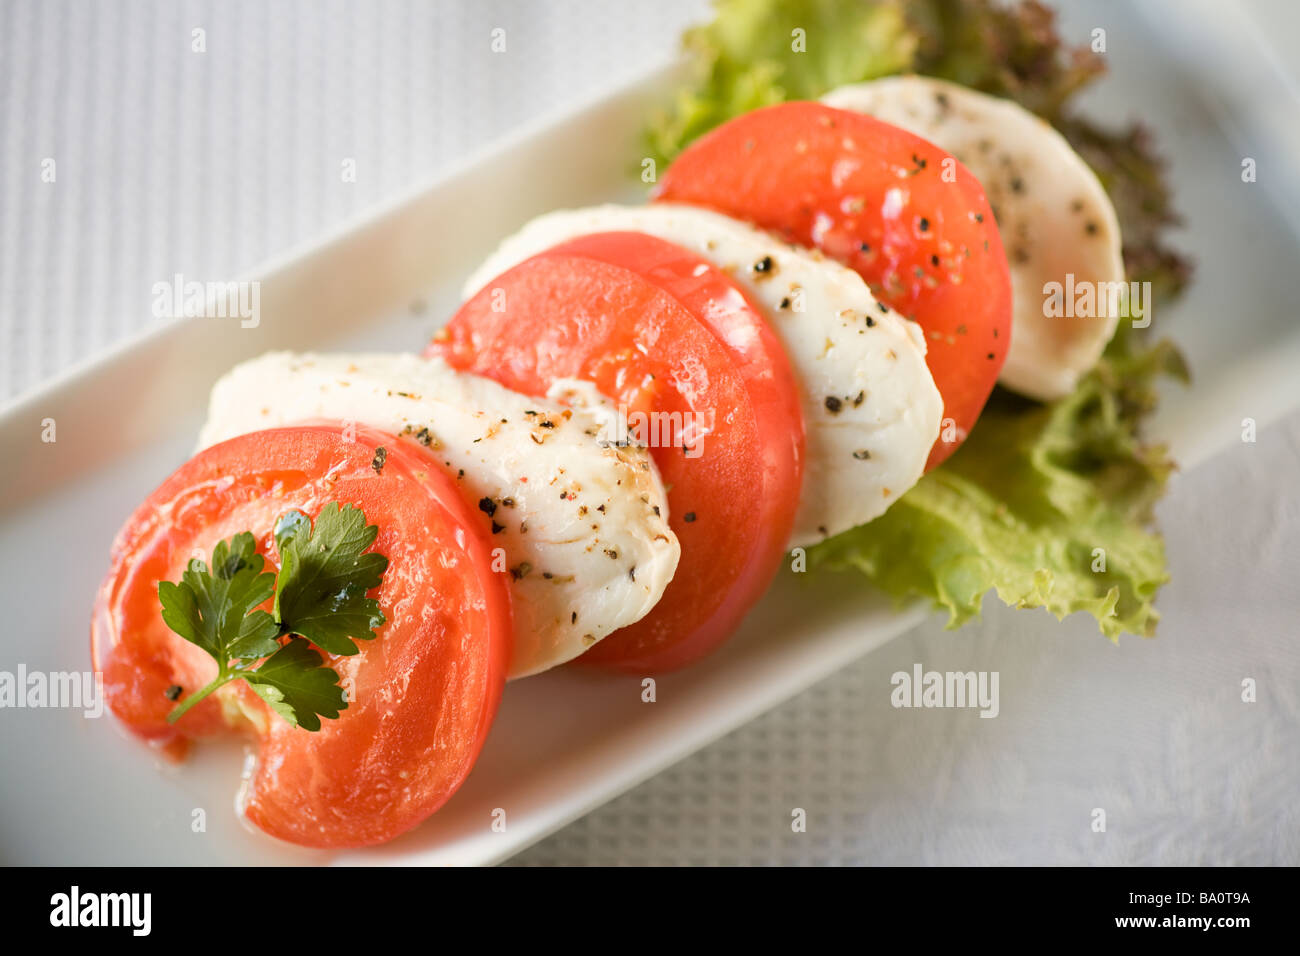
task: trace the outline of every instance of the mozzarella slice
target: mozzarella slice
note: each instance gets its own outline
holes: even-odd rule
[[[237,435],[319,417],[374,426],[426,446],[492,524],[500,573],[510,574],[516,634],[510,677],[527,676],[570,660],[613,631],[637,621],[655,606],[676,569],[680,547],[667,522],[667,497],[647,451],[610,441],[597,418],[587,411],[515,393],[487,379],[456,372],[440,361],[399,354],[341,355],[270,353],[235,367],[212,390],[208,420],[199,439],[201,449]]]
[[[718,265],[753,299],[781,340],[803,389],[802,404],[807,438],[803,489],[790,546],[812,544],[877,517],[920,478],[941,423],[942,401],[925,363],[925,342],[920,328],[876,301],[863,280],[854,272],[814,252],[792,246],[760,230],[720,214],[689,206],[661,203],[640,207],[606,206],[547,214],[534,220],[502,244],[469,280],[464,291],[467,298],[512,266],[556,244],[581,235],[610,231],[638,231],[675,243]]]
[[[1119,224],[1112,204],[1095,174],[1052,126],[1015,103],[932,78],[903,76],[841,87],[822,98],[830,106],[865,113],[919,135],[955,155],[981,181],[996,217],[1010,266],[1013,292],[1013,323],[1010,348],[999,381],[1011,389],[1036,399],[1051,400],[1072,393],[1080,377],[1095,365],[1116,328],[1121,309],[1111,295],[1126,287]],[[1086,316],[1047,306],[1054,291],[1090,288],[1107,314]]]

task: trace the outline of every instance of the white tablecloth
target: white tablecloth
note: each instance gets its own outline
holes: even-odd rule
[[[1083,619],[1056,625],[1040,613],[1013,613],[989,602],[984,622],[953,635],[931,624],[893,643],[524,853],[520,863],[1300,862],[1300,653],[1297,649],[1300,527],[1295,491],[1300,462],[1300,417],[1294,417],[1179,479],[1162,509],[1175,579],[1160,599],[1165,615],[1159,639],[1110,645]],[[500,2],[149,3],[1,0],[0,5],[0,400],[15,395],[150,324],[151,284],[171,275],[236,276],[299,241],[308,240],[541,111],[644,70],[669,54],[683,25],[701,14],[704,0]],[[888,676],[918,663],[935,670],[998,670],[1002,714],[987,721],[969,711],[892,709]],[[491,53],[491,30],[505,29],[507,54]],[[792,809],[807,811],[807,833],[791,832]],[[356,183],[341,182],[340,163],[356,160]],[[1246,678],[1256,681],[1257,703],[1240,700]],[[1094,808],[1106,810],[1107,832],[1092,831]]]

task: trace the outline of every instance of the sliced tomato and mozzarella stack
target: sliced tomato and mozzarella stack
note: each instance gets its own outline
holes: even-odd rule
[[[945,426],[926,465],[933,468],[958,448],[973,426],[996,381],[1011,341],[1011,286],[1000,236],[980,182],[951,154],[914,134],[864,115],[803,101],[759,109],[721,126],[687,148],[667,170],[657,190],[658,201],[703,206],[750,221],[794,243],[816,249],[858,272],[879,301],[919,324],[925,335],[927,364],[943,399]]]
[[[753,226],[718,213],[694,207],[659,204],[641,207],[608,206],[543,215],[505,242],[469,280],[465,290],[469,300],[430,350],[489,375],[502,366],[489,351],[491,342],[510,339],[511,298],[495,324],[485,332],[484,310],[499,290],[508,290],[520,271],[550,274],[544,265],[552,247],[597,249],[628,233],[655,237],[704,260],[752,303],[768,336],[774,334],[797,379],[797,402],[806,432],[807,454],[802,492],[787,495],[786,504],[798,503],[789,545],[805,546],[877,517],[920,477],[940,429],[941,399],[926,365],[926,344],[920,329],[874,298],[861,276],[815,251],[790,245]],[[575,299],[566,306],[580,318],[588,303]],[[768,418],[769,432],[781,425]]]
[[[1058,316],[1043,308],[1050,283],[1096,289],[1126,282],[1116,210],[1096,175],[1059,132],[1047,122],[1013,102],[944,81],[912,74],[837,88],[822,99],[828,106],[867,114],[928,139],[960,159],[979,180],[987,194],[1006,246],[1013,291],[1015,332],[999,380],[1006,387],[1038,400],[1058,399],[1072,393],[1082,375],[1094,367],[1118,325],[1120,310],[1100,310],[1098,314]]]
[[[567,406],[538,393],[512,391],[489,379],[457,372],[441,361],[400,354],[310,354],[270,353],[236,367],[215,385],[199,445],[206,447],[249,432],[317,419],[362,423],[395,434],[403,445],[421,448],[433,467],[451,476],[498,553],[494,568],[506,579],[514,599],[516,631],[509,676],[525,677],[573,659],[609,634],[642,618],[656,605],[677,568],[680,548],[670,529],[665,491],[644,449],[612,440],[596,394],[570,394]]]
[[[798,390],[782,346],[748,297],[716,266],[688,249],[638,231],[595,234],[537,250],[539,254],[507,270],[464,304],[429,350],[455,367],[488,376],[524,394],[546,393],[564,381],[585,381],[616,402],[624,419],[682,424],[645,436],[668,490],[668,520],[682,543],[682,561],[660,604],[648,616],[593,648],[585,658],[642,672],[683,666],[713,649],[730,634],[770,582],[786,550],[801,492],[804,437]]]
[[[119,535],[91,630],[96,666],[105,672],[109,706],[132,730],[174,752],[201,735],[243,730],[257,742],[258,759],[241,800],[247,818],[273,835],[310,846],[353,846],[382,842],[415,825],[448,798],[474,764],[505,682],[575,660],[642,674],[685,666],[719,647],[765,590],[789,548],[810,545],[876,518],[965,440],[1012,349],[1012,276],[983,186],[955,157],[927,139],[867,115],[896,100],[911,125],[948,131],[948,117],[920,119],[912,86],[836,94],[850,110],[803,102],[757,110],[705,135],[669,168],[651,205],[563,211],[541,217],[504,242],[467,283],[464,303],[421,356],[271,353],[236,367],[215,386],[199,452],[146,500]],[[1023,350],[1014,384],[1048,394],[1082,371],[1107,329],[1063,335],[1040,328]],[[1052,251],[1014,274],[1018,322],[1030,284],[1070,255]],[[1045,191],[1056,144],[1025,141],[1023,167]],[[1092,211],[1106,236],[1118,233],[1076,169],[1062,189]],[[1060,226],[1015,207],[1035,242],[1062,243]],[[1100,275],[1113,265],[1100,245],[1088,264]],[[978,129],[980,103],[963,122]]]

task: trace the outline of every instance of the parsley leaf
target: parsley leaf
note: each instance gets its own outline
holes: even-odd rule
[[[277,639],[282,632],[272,616],[264,610],[256,610],[245,618],[238,638],[228,648],[229,656],[241,660],[256,660],[274,653],[280,646]]]
[[[200,559],[191,559],[180,583],[160,582],[159,589],[163,619],[171,629],[202,648],[214,658],[229,654],[229,646],[240,638],[248,612],[271,596],[275,585],[275,574],[261,573],[265,561],[255,550],[255,539],[251,533],[245,532],[215,546],[212,559],[212,570]]]
[[[321,725],[319,715],[334,720],[347,705],[345,690],[339,685],[339,675],[333,670],[322,666],[322,659],[304,638],[293,637],[254,671],[246,675],[246,679],[265,702],[285,719],[310,731],[318,731]]]
[[[275,537],[282,560],[273,615],[284,630],[307,638],[324,650],[344,657],[358,652],[353,640],[369,640],[375,637],[374,630],[385,622],[376,599],[366,598],[366,592],[377,586],[388,564],[386,556],[363,552],[374,543],[379,527],[367,524],[360,509],[331,502],[319,513],[313,530],[310,520],[298,511],[288,513],[276,524]]]
[[[219,687],[242,677],[275,712],[292,724],[314,731],[320,730],[320,718],[336,719],[348,703],[337,672],[325,666],[313,643],[329,654],[348,656],[358,652],[353,640],[372,640],[385,619],[376,600],[365,595],[380,584],[389,559],[367,550],[377,538],[378,526],[368,525],[360,509],[331,502],[323,508],[313,528],[311,518],[296,510],[287,513],[275,525],[275,538],[282,562],[278,575],[263,571],[265,564],[251,532],[243,532],[215,545],[210,566],[198,558],[190,561],[179,582],[161,581],[158,588],[163,620],[172,631],[206,651],[218,663],[218,674],[208,685],[187,697],[167,717],[172,723]],[[257,607],[274,597],[271,612]]]

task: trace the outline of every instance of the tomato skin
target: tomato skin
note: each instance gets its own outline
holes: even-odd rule
[[[510,606],[505,580],[491,571],[490,545],[483,523],[429,454],[410,441],[361,426],[349,442],[338,425],[316,424],[244,435],[201,452],[175,472],[140,506],[119,535],[92,622],[92,654],[111,710],[137,735],[177,751],[191,738],[238,729],[251,732],[258,744],[258,762],[240,797],[245,817],[272,836],[309,847],[355,847],[383,842],[418,824],[449,798],[472,768],[500,700],[511,644]],[[163,691],[179,684],[187,695],[216,675],[216,664],[203,651],[171,632],[161,620],[157,581],[177,579],[196,550],[208,561],[215,542],[250,529],[272,572],[278,567],[271,531],[278,516],[295,507],[314,517],[328,500],[357,505],[380,531],[372,548],[390,559],[380,586],[372,591],[387,619],[373,641],[358,641],[359,653],[350,657],[322,656],[351,690],[349,707],[317,732],[304,731],[272,713],[244,681],[235,681],[204,700],[172,726],[164,719],[175,705]],[[379,445],[388,452],[380,472],[371,466]]]
[[[920,324],[926,333],[927,364],[945,401],[944,415],[956,425],[957,440],[945,442],[942,432],[926,464],[929,470],[955,451],[974,424],[997,379],[1010,345],[1012,309],[1010,275],[997,227],[980,183],[957,159],[924,139],[868,116],[810,102],[792,102],[758,109],[724,124],[687,147],[663,174],[655,199],[703,206],[749,221],[797,243],[817,248],[861,273],[878,299]]]
[[[778,570],[792,526],[802,480],[804,432],[796,382],[779,341],[743,294],[715,267],[678,246],[641,233],[606,233],[575,239],[508,270],[464,304],[426,354],[438,354],[454,367],[485,375],[526,394],[543,394],[556,378],[584,378],[632,413],[688,413],[713,417],[715,428],[701,443],[699,457],[687,457],[679,445],[650,448],[670,498],[669,522],[683,549],[678,569],[658,605],[644,619],[603,639],[577,661],[640,673],[678,669],[711,652],[729,636]],[[504,290],[506,311],[494,311],[495,291]]]

